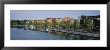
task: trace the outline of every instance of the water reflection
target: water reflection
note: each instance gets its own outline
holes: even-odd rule
[[[71,33],[71,34],[59,32],[43,32],[30,30],[25,30],[22,28],[11,28],[11,37],[10,35],[12,41],[13,40],[97,40],[98,38],[89,37],[89,36],[82,35]],[[77,32],[76,31],[76,33],[77,33]]]

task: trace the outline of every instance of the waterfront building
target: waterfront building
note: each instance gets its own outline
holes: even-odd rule
[[[47,17],[46,22],[48,26],[48,28],[55,28],[56,26],[56,18],[48,18]]]
[[[64,17],[63,21],[68,22],[70,22],[70,19],[72,18],[68,17]]]
[[[70,19],[72,18],[68,17],[64,17],[63,20],[64,23],[66,24],[70,24]]]
[[[62,21],[62,19],[60,18],[56,18],[56,22],[59,23],[63,22]]]
[[[32,23],[36,21],[35,20],[31,20]]]
[[[49,24],[53,24],[56,23],[56,18],[47,18],[46,20]]]
[[[26,20],[26,24],[30,22]]]
[[[57,29],[61,29],[62,23],[62,19],[60,18],[56,18],[56,25]]]
[[[87,27],[87,25],[89,25],[90,26],[91,25],[91,29],[92,31],[99,32],[100,31],[100,15],[97,15],[97,16],[84,16],[85,15],[81,16],[81,19],[80,19],[80,24],[82,28],[86,28],[87,29],[86,27]],[[88,23],[90,23],[88,24]]]
[[[43,20],[37,20],[37,23],[45,23],[47,21]]]
[[[72,17],[70,20],[70,24],[74,24],[75,21]]]

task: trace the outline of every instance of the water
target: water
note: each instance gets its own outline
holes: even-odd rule
[[[22,28],[11,28],[11,37],[10,35],[11,40],[85,40],[90,39],[88,40],[92,39],[93,41],[93,38],[82,36],[76,35],[70,34],[72,35],[63,35],[65,34],[60,32],[54,33],[43,32],[30,30],[25,30]]]
[[[54,34],[45,32],[34,31],[30,30],[26,30],[18,28],[11,28],[11,37],[10,35],[12,41],[13,40],[58,40],[63,39],[65,38],[61,35]]]

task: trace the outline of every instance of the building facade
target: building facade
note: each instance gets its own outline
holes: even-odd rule
[[[56,18],[56,22],[59,23],[63,22],[62,21],[62,19],[60,18]]]
[[[43,20],[37,20],[37,23],[45,23],[47,21]]]
[[[93,31],[96,32],[100,32],[100,15],[96,15],[98,16],[82,16],[81,15],[80,24],[82,28],[87,30],[87,28],[89,28]]]
[[[63,23],[67,24],[71,24],[70,23],[71,18],[69,17],[64,17],[63,19]]]
[[[56,18],[47,18],[46,21],[47,22],[50,24],[52,24],[56,23]]]

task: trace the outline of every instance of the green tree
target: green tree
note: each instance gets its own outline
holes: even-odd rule
[[[80,27],[80,23],[78,22],[74,22],[73,26],[72,27],[72,28],[77,29],[81,28]]]
[[[92,20],[87,20],[86,24],[86,28],[88,32],[91,31],[92,31],[93,25]]]

